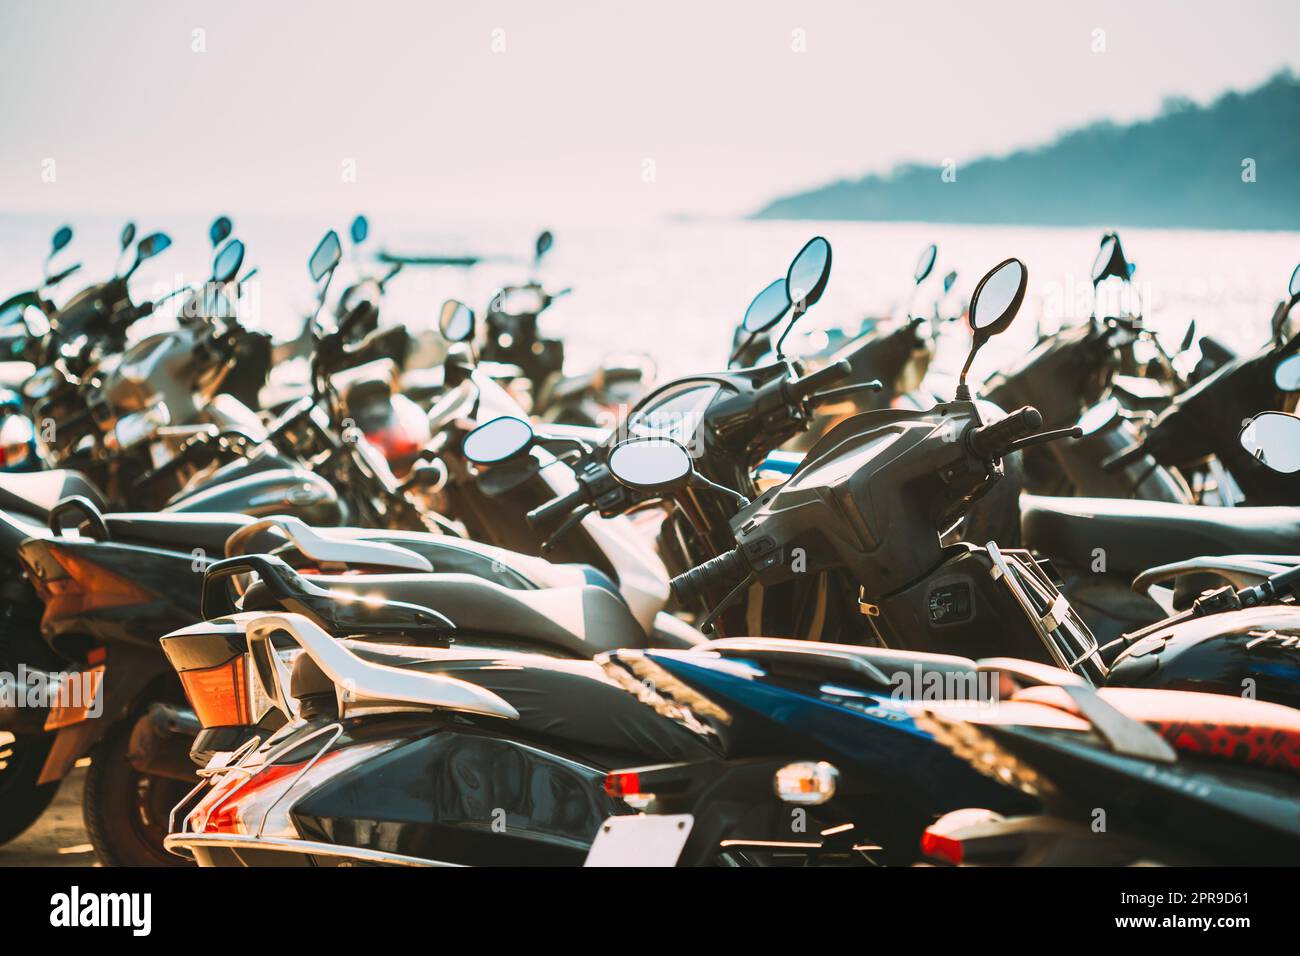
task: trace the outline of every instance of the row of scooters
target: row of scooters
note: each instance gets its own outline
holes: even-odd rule
[[[308,260],[318,305],[297,340],[281,344],[239,322],[244,247],[217,221],[212,278],[183,298],[173,327],[128,343],[130,326],[159,305],[133,306],[124,274],[57,309],[38,292],[20,307],[22,358],[37,367],[20,392],[41,470],[0,475],[0,674],[0,839],[10,840],[39,817],[76,761],[88,756],[84,822],[101,861],[121,865],[857,865],[913,863],[1270,863],[1299,861],[1300,611],[1299,419],[1291,415],[1300,380],[1290,313],[1300,296],[1298,269],[1259,354],[1239,358],[1204,336],[1170,355],[1137,315],[1101,316],[1041,338],[1027,358],[976,389],[966,380],[973,358],[1013,321],[1027,291],[1027,267],[1011,258],[989,270],[956,315],[879,321],[792,361],[784,341],[830,282],[831,244],[814,237],[744,313],[726,368],[651,387],[608,429],[578,408],[613,409],[645,380],[593,374],[566,379],[537,328],[546,293],[518,306],[496,294],[484,323],[455,299],[438,313],[443,355],[437,367],[413,359],[407,329],[378,321],[387,276],[361,277],[325,310],[342,243],[331,231]],[[926,367],[959,316],[971,336],[968,360],[954,382]],[[1093,267],[1094,285],[1132,279],[1118,236],[1104,235]],[[167,243],[129,234],[137,265]],[[308,366],[303,383],[273,381],[296,358]],[[565,411],[539,411],[546,395],[581,397]],[[913,280],[930,280],[938,249],[926,249]],[[551,353],[541,382],[526,363]]]

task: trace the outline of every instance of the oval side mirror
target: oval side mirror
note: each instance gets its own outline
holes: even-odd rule
[[[1125,257],[1118,235],[1114,233],[1108,233],[1103,236],[1093,264],[1091,273],[1093,285],[1097,286],[1105,278],[1116,277],[1127,281],[1133,273],[1134,269]]]
[[[768,285],[752,300],[745,313],[741,325],[744,331],[753,334],[764,332],[776,325],[790,309],[791,304],[787,291],[787,279],[778,279]]]
[[[226,283],[234,279],[242,265],[245,253],[245,247],[241,240],[235,239],[225,245],[217,254],[214,259],[212,279],[218,283]]]
[[[213,220],[209,229],[209,237],[211,245],[214,249],[227,239],[233,231],[233,223],[229,217],[222,215]]]
[[[983,277],[973,293],[968,312],[968,319],[972,333],[981,344],[990,337],[1004,331],[1015,317],[1023,301],[1027,283],[1027,271],[1020,260],[1011,258],[1001,263]]]
[[[309,260],[309,270],[313,280],[318,282],[338,265],[341,258],[341,245],[338,235],[334,230],[330,230],[322,239],[312,254]]]
[[[166,250],[173,243],[166,233],[156,232],[147,235],[137,243],[135,259],[133,264],[126,274],[129,278],[142,263]]]
[[[1300,354],[1293,354],[1279,361],[1274,372],[1275,385],[1283,392],[1295,392],[1300,391]]]
[[[364,215],[358,215],[352,222],[350,226],[350,236],[351,240],[354,245],[360,244],[366,240],[369,231],[368,220]]]
[[[1283,412],[1269,411],[1257,415],[1247,423],[1240,436],[1240,445],[1257,460],[1274,471],[1285,474],[1293,474],[1300,470],[1300,418]]]
[[[501,416],[475,428],[465,438],[462,444],[462,453],[466,459],[476,464],[497,464],[519,455],[531,446],[534,435],[531,425],[522,419],[512,416]]]
[[[73,237],[73,231],[71,226],[65,225],[57,230],[53,235],[51,243],[51,250],[49,256],[52,257],[60,251],[69,245]]]
[[[136,236],[136,226],[134,222],[128,221],[125,225],[120,235],[120,250],[123,251],[130,247]]]
[[[802,315],[809,307],[817,302],[824,292],[829,278],[832,257],[830,244],[825,238],[818,236],[810,239],[792,261],[786,276],[787,296],[793,307],[795,317]]]
[[[443,303],[440,311],[439,322],[439,328],[444,338],[451,342],[462,342],[472,338],[475,326],[475,316],[472,310],[463,303],[455,299],[449,299]]]
[[[915,283],[918,285],[926,279],[933,269],[937,256],[937,245],[931,243],[921,254],[916,266],[914,273]]]
[[[607,466],[617,481],[633,489],[663,493],[685,486],[694,474],[693,464],[686,448],[674,440],[661,436],[629,438],[617,445],[608,453]]]
[[[1300,298],[1300,264],[1298,264],[1292,274],[1288,286],[1288,292],[1294,298]]]
[[[538,235],[535,244],[535,262],[540,260],[552,247],[554,240],[553,235],[549,230],[545,230]]]

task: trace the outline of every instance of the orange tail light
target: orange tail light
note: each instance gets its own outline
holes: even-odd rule
[[[44,622],[79,616],[90,611],[148,603],[156,599],[154,593],[82,556],[71,553],[51,543],[47,548],[50,555],[66,573],[66,578],[43,578],[32,574],[32,582],[45,603]]]
[[[201,723],[205,728],[253,724],[245,659],[245,655],[240,654],[223,664],[207,669],[182,671],[179,675],[183,688]]]

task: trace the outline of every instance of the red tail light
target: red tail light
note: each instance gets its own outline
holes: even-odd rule
[[[634,796],[640,794],[640,785],[639,774],[634,771],[615,771],[607,774],[605,781],[605,791],[609,796],[619,799],[623,799],[630,795]]]
[[[179,673],[182,686],[201,723],[205,728],[247,725],[253,723],[245,659],[245,655],[239,654],[224,664],[200,670],[188,670]]]
[[[619,799],[635,809],[643,809],[649,806],[655,799],[655,794],[642,792],[639,773],[635,771],[615,771],[607,774],[605,784],[606,793],[613,798]]]
[[[958,866],[963,862],[964,852],[962,841],[936,832],[931,828],[924,832],[921,841],[921,850],[923,855],[953,866]]]

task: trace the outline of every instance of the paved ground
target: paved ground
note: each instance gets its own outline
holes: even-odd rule
[[[82,824],[82,794],[86,769],[78,767],[64,782],[55,800],[36,824],[10,843],[0,847],[0,867],[29,866],[72,867],[97,865],[94,854]]]

